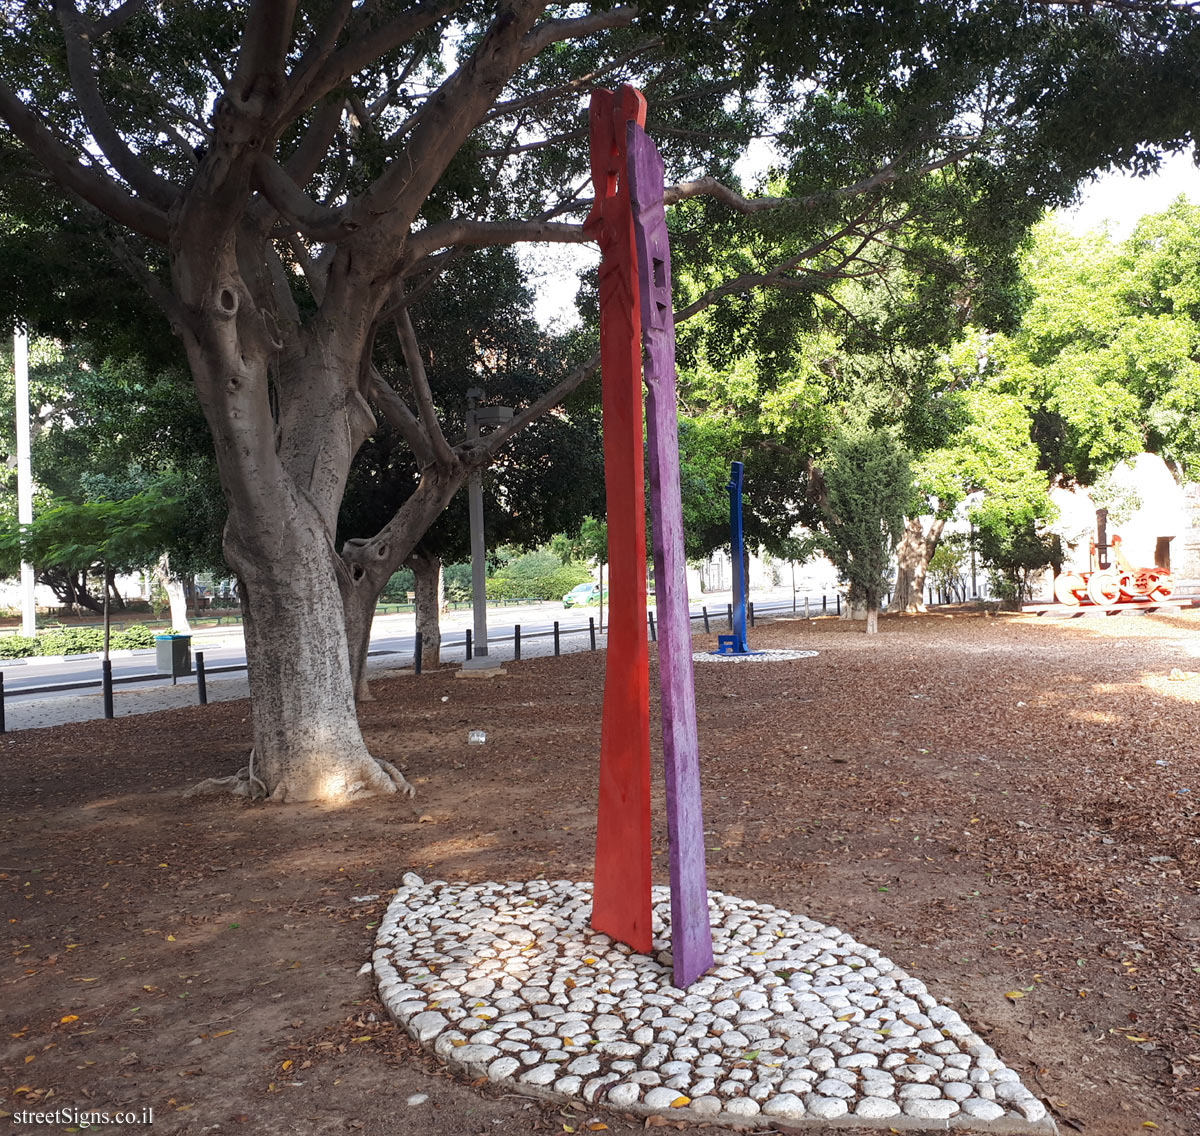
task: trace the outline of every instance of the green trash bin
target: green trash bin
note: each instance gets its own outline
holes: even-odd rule
[[[188,634],[155,635],[156,649],[156,668],[159,673],[170,674],[173,678],[192,674],[191,645],[192,636]]]

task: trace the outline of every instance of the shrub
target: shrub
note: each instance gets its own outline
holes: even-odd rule
[[[459,563],[446,566],[444,570],[444,583],[445,597],[448,602],[470,602],[472,598],[472,584],[471,565],[467,563]]]
[[[0,659],[12,659],[30,657],[39,654],[39,643],[37,638],[18,634],[0,636]]]
[[[64,655],[89,653],[103,650],[103,630],[99,628],[83,627],[61,628],[43,633],[39,636],[40,655]]]
[[[496,573],[487,583],[488,600],[558,599],[576,585],[591,580],[590,571],[578,564],[563,565],[555,554],[546,550],[539,550],[516,558]]]
[[[415,586],[415,580],[413,572],[407,568],[401,568],[391,576],[381,592],[381,600],[392,603],[402,603],[407,601],[409,592],[413,591]]]
[[[110,638],[110,648],[115,649],[128,649],[133,650],[151,648],[155,646],[155,632],[141,624],[134,624],[121,631],[114,632]]]

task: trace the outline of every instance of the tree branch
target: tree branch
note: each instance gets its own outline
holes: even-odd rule
[[[433,463],[434,455],[432,443],[417,418],[401,398],[383,378],[373,364],[370,369],[370,383],[368,395],[383,415],[385,419],[404,439],[416,458],[419,467],[423,468]]]
[[[347,219],[343,210],[329,208],[314,201],[304,194],[284,169],[266,153],[257,155],[254,165],[254,183],[277,212],[304,235],[319,241],[335,241],[348,235],[357,227],[354,222]]]
[[[166,244],[168,239],[167,214],[154,206],[128,193],[126,189],[98,168],[83,166],[77,156],[57,139],[36,114],[29,110],[4,82],[0,79],[0,115],[9,125],[14,133],[59,182],[105,214],[131,229],[159,243]]]
[[[72,0],[56,0],[56,14],[63,30],[70,80],[88,129],[110,164],[135,190],[161,208],[168,209],[181,193],[177,186],[161,177],[135,155],[115,127],[101,94],[85,21]]]
[[[789,207],[808,209],[830,202],[858,196],[887,186],[906,176],[920,176],[959,162],[974,152],[974,146],[969,146],[922,164],[911,170],[901,170],[892,162],[875,173],[849,186],[825,193],[801,197],[766,197],[746,198],[710,176],[667,187],[664,193],[664,204],[671,205],[699,196],[710,196],[739,212],[747,214]]]
[[[637,7],[625,6],[573,19],[550,20],[534,28],[525,36],[522,47],[522,64],[534,58],[553,43],[582,37],[601,31],[631,25],[638,13]]]
[[[418,410],[420,424],[429,439],[435,460],[452,464],[457,461],[457,457],[447,441],[441,427],[408,308],[403,307],[393,321],[401,346]]]
[[[477,445],[484,457],[474,464],[487,465],[509,439],[530,423],[560,403],[573,392],[599,368],[601,355],[597,352],[519,414],[514,416],[512,420],[493,431]]]
[[[293,79],[286,102],[285,117],[290,120],[312,105],[357,72],[389,52],[411,40],[438,20],[462,6],[464,0],[429,0],[410,9],[372,32],[359,27],[351,27],[345,46],[326,56],[319,68],[308,67]]]
[[[483,247],[535,241],[557,243],[586,243],[590,238],[585,235],[581,225],[541,221],[502,221],[492,222],[461,219],[437,223],[414,233],[406,249],[415,262],[444,247],[453,246]]]
[[[237,99],[242,105],[242,113],[259,114],[269,105],[275,106],[283,91],[284,66],[292,36],[297,0],[251,0],[236,66],[226,90],[226,96]]]
[[[147,6],[149,0],[126,0],[109,14],[91,22],[89,38],[94,41],[121,26],[140,10]]]
[[[314,115],[299,144],[283,163],[284,169],[297,186],[302,187],[312,179],[329,149],[336,135],[343,114],[343,104],[341,99],[333,99],[324,103]]]

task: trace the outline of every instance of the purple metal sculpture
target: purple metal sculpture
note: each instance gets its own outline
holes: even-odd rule
[[[690,620],[687,590],[678,444],[674,330],[669,247],[663,197],[665,167],[654,143],[635,121],[626,126],[629,183],[638,265],[644,355],[643,374],[647,390],[647,425],[653,526],[653,556],[658,624],[664,758],[669,840],[673,979],[676,987],[686,988],[714,963],[708,906]]]

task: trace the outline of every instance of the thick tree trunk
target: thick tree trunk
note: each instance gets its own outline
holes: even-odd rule
[[[926,578],[930,562],[937,548],[945,523],[945,519],[933,518],[927,530],[921,517],[911,517],[906,520],[904,533],[897,550],[897,574],[892,603],[889,610],[901,612],[917,613],[926,611],[924,592]]]
[[[276,548],[277,556],[248,555],[244,546],[232,554],[242,583],[241,594],[254,720],[254,747],[251,775],[261,780],[272,801],[336,800],[406,789],[408,783],[368,753],[357,722],[334,555],[323,529],[300,524],[286,534],[286,548]],[[227,533],[227,547],[244,543]]]
[[[440,664],[440,647],[441,643],[440,616],[443,605],[444,589],[443,563],[440,557],[414,552],[405,563],[413,570],[415,582],[415,631],[422,636],[422,669],[436,669]]]
[[[865,633],[869,635],[873,635],[878,633],[878,626],[879,606],[868,606],[866,610],[866,620]]]

